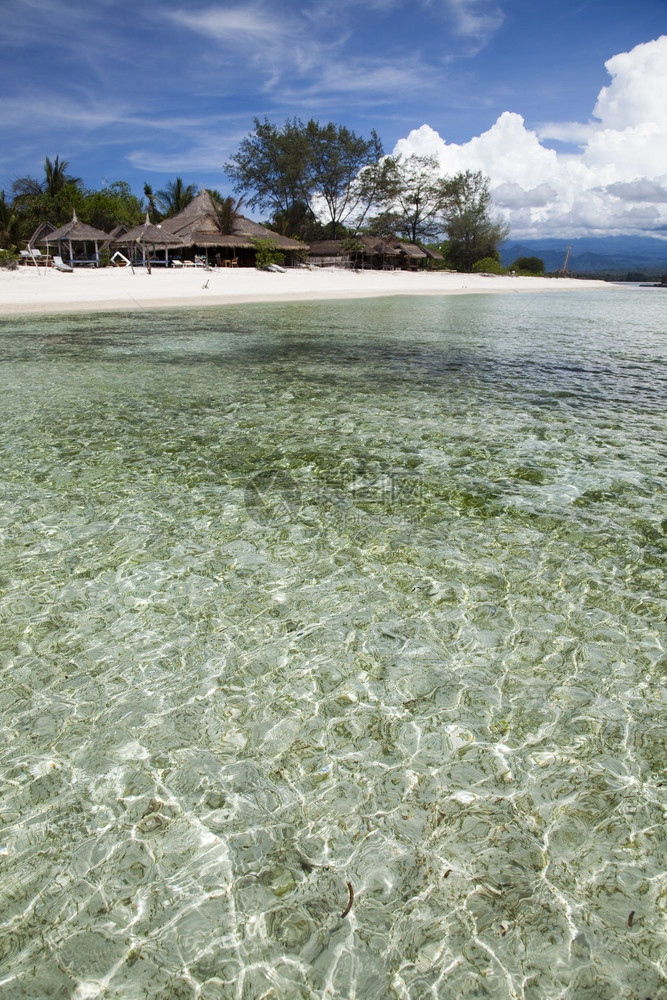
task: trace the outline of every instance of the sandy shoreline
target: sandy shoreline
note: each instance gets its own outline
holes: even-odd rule
[[[195,307],[253,302],[266,302],[401,295],[540,292],[615,287],[603,281],[492,276],[466,274],[365,271],[357,272],[338,269],[291,269],[284,273],[262,272],[252,269],[153,269],[151,275],[139,268],[133,272],[128,268],[82,269],[66,274],[50,268],[21,267],[15,271],[0,271],[0,315],[73,312]]]

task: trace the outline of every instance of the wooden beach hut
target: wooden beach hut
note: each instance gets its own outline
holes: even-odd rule
[[[356,236],[338,240],[313,241],[310,246],[309,259],[310,263],[323,267],[339,267],[360,269],[392,270],[400,265],[400,252],[382,238],[370,236]]]
[[[56,245],[58,254],[62,257],[62,250],[63,244],[69,248],[69,262],[71,266],[99,266],[99,245],[108,239],[108,234],[89,225],[79,221],[74,210],[72,219],[69,223],[43,236],[39,242],[47,244],[47,251],[51,246]],[[75,256],[73,248],[74,244],[82,244],[82,255]],[[88,247],[92,243],[94,247],[94,256],[91,257]]]
[[[181,212],[162,221],[161,229],[180,238],[192,258],[196,255],[205,259],[207,263],[220,266],[254,266],[256,249],[253,239],[269,240],[286,255],[285,263],[289,266],[295,264],[308,248],[305,244],[281,235],[236,213],[225,224],[223,208],[203,187],[199,194]]]
[[[415,271],[424,269],[429,258],[425,251],[416,244],[398,242],[394,245],[400,255],[401,267],[406,270]]]
[[[150,222],[147,211],[145,221],[137,227],[116,236],[112,241],[113,246],[123,246],[127,248],[129,259],[135,263],[136,252],[139,248],[141,252],[141,262],[143,266],[157,264],[163,266],[169,266],[169,249],[175,249],[182,250],[187,244],[179,237],[163,229],[161,225],[155,225]],[[156,259],[154,255],[159,250],[165,253],[163,258]]]

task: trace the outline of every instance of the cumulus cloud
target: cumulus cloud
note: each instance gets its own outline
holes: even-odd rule
[[[593,232],[608,235],[664,230],[667,226],[667,101],[667,35],[611,57],[604,65],[613,80],[599,92],[589,123],[552,123],[535,130],[527,128],[522,115],[505,111],[489,130],[461,145],[449,143],[427,124],[397,142],[395,155],[430,154],[437,156],[444,173],[451,174],[466,169],[481,170],[490,177],[494,201],[501,215],[511,224],[513,236],[546,235],[572,237]],[[579,145],[579,153],[559,153],[544,144],[544,139],[562,139]]]

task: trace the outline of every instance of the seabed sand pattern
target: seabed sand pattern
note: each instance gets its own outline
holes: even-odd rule
[[[253,269],[216,269],[190,268],[182,270],[153,268],[150,274],[142,268],[79,269],[67,274],[47,268],[22,267],[16,270],[0,273],[0,314],[125,310],[137,308],[193,307],[238,303],[398,295],[453,294],[502,292],[506,293],[579,290],[614,286],[602,281],[565,278],[516,277],[438,272],[420,273],[297,268],[279,272],[264,272]]]

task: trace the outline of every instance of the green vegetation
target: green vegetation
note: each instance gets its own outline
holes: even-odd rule
[[[93,226],[105,232],[109,232],[118,225],[124,225],[128,230],[141,223],[144,213],[142,205],[138,198],[133,195],[128,184],[122,180],[111,184],[96,192],[88,192],[81,210],[84,220]]]
[[[494,257],[486,257],[477,261],[472,265],[471,270],[474,273],[506,274],[506,271],[497,257],[493,256]]]
[[[510,266],[510,270],[513,270],[515,273],[525,275],[544,275],[545,269],[545,265],[543,260],[535,256],[523,256],[517,258]]]
[[[274,264],[281,265],[284,261],[285,255],[271,239],[252,239],[256,251],[255,260],[255,265],[257,269],[265,269]]]
[[[443,255],[445,268],[498,272],[498,247],[508,234],[508,228],[491,214],[490,180],[480,172],[467,171],[444,177],[434,156],[384,156],[381,142],[374,130],[367,139],[359,136],[344,126],[293,117],[280,126],[255,118],[253,130],[241,141],[237,152],[224,167],[242,197],[236,198],[213,192],[221,232],[230,235],[243,202],[271,213],[266,225],[282,234],[308,241],[364,235],[435,245]],[[47,221],[57,227],[71,220],[73,211],[81,221],[109,233],[119,224],[129,229],[140,223],[146,210],[154,223],[185,209],[195,196],[197,188],[178,177],[156,192],[145,183],[143,200],[135,197],[126,181],[116,181],[98,190],[86,190],[81,180],[69,173],[69,163],[57,157],[45,160],[43,178],[23,177],[14,182],[10,200],[0,191],[0,248],[26,244],[39,224]],[[258,240],[258,267],[280,262],[284,257],[272,241]],[[544,263],[537,258],[518,258],[513,267],[521,273],[543,274]]]
[[[498,245],[508,236],[509,228],[492,216],[488,178],[480,172],[465,171],[452,177],[442,177],[437,159],[431,156],[383,157],[381,143],[374,131],[368,141],[340,126],[288,118],[281,128],[265,120],[254,119],[254,130],[242,140],[237,153],[225,167],[239,191],[250,192],[247,204],[273,212],[268,224],[284,234],[312,240],[326,236],[312,206],[319,207],[328,224],[327,236],[364,234],[413,242],[447,239],[444,248],[449,266],[468,271],[476,261],[497,256]]]
[[[255,117],[253,132],[243,139],[236,154],[224,167],[238,190],[251,193],[247,204],[252,208],[260,208],[273,213],[272,222],[284,233],[311,239],[310,225],[317,222],[313,202],[321,202],[330,227],[328,235],[335,239],[342,224],[368,202],[369,180],[363,173],[364,169],[375,166],[382,155],[381,142],[374,131],[367,141],[345,127],[329,123],[324,126],[312,119],[305,124],[297,117],[286,120],[282,127],[275,127],[266,117],[263,122]]]
[[[0,249],[0,268],[10,270],[16,269],[19,257],[14,246],[7,249]]]
[[[413,155],[409,157],[388,158],[385,165],[385,173],[378,186],[379,198],[385,213],[386,223],[393,217],[395,232],[410,242],[434,238],[443,232],[441,216],[442,202],[438,163],[436,157]]]
[[[509,235],[509,227],[490,216],[491,199],[489,188],[489,179],[480,172],[465,171],[442,181],[442,216],[448,239],[447,256],[452,265],[462,271],[470,271],[477,260],[498,256],[498,247]]]

